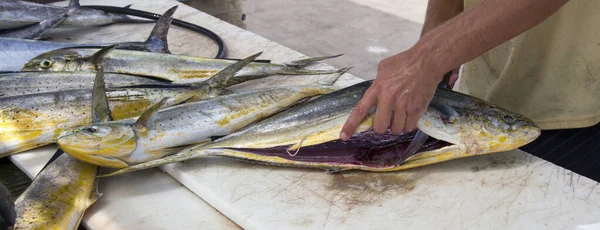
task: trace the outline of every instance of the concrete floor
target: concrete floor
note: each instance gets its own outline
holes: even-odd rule
[[[325,62],[337,68],[349,66],[355,66],[349,73],[364,79],[372,79],[376,77],[378,63],[381,59],[407,49],[418,40],[424,16],[427,0],[405,0],[401,1],[381,0],[244,0],[244,11],[247,15],[246,21],[248,30],[310,56],[321,56],[343,53],[343,56]]]

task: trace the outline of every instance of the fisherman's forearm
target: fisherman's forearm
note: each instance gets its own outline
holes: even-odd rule
[[[457,15],[463,11],[464,5],[464,0],[429,0],[427,6],[426,14],[424,22],[421,33],[421,37],[422,36],[434,28],[442,24],[449,19]]]
[[[440,76],[454,68],[473,59],[487,51],[516,36],[540,23],[561,8],[569,0],[531,0],[527,1],[517,0],[487,0],[449,20],[442,25],[426,33],[411,50],[414,57],[420,59],[422,66],[426,67],[434,76]]]

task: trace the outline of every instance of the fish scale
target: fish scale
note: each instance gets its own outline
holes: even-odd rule
[[[102,176],[110,176],[160,166],[165,164],[199,158],[218,156],[290,167],[305,167],[326,169],[332,171],[348,170],[353,169],[371,171],[394,171],[423,166],[454,159],[515,149],[532,141],[540,135],[540,129],[529,119],[523,116],[487,103],[482,100],[456,92],[441,88],[437,90],[434,99],[438,103],[450,106],[457,114],[454,122],[447,122],[443,114],[430,106],[418,122],[418,129],[431,137],[413,156],[406,156],[409,145],[415,135],[411,133],[392,134],[389,129],[385,136],[375,135],[372,126],[374,118],[374,110],[363,120],[353,136],[346,142],[339,140],[339,134],[349,115],[373,81],[365,81],[302,103],[239,130],[209,143],[190,146],[174,154],[121,169]],[[397,138],[383,141],[382,137]],[[360,143],[371,143],[366,145]]]
[[[219,59],[198,57],[170,54],[154,53],[130,50],[114,50],[104,56],[104,68],[107,73],[120,73],[160,78],[178,83],[202,82],[228,66],[236,62],[235,60]],[[87,60],[100,49],[91,48],[65,48],[45,53],[33,58],[20,69],[25,72],[50,71],[94,71],[95,66]],[[235,74],[234,78],[229,82],[228,86],[245,80],[249,80],[276,74],[287,75],[330,74],[339,71],[334,69],[324,70],[313,70],[300,68],[315,62],[339,56],[340,55],[304,59],[285,64],[280,64],[257,62],[250,63]]]
[[[91,89],[94,76],[93,72],[21,72],[17,73],[12,73],[0,74],[0,95],[5,97],[48,92],[79,89]],[[123,74],[110,73],[105,75],[107,88],[130,86],[143,84],[162,85],[168,86],[172,83],[161,80]]]
[[[224,136],[258,120],[278,112],[302,100],[337,90],[339,88],[330,85],[348,69],[343,69],[339,72],[331,75],[325,79],[332,79],[327,86],[318,84],[267,88],[234,93],[196,102],[190,102],[157,111],[153,118],[147,131],[136,131],[134,118],[118,122],[110,122],[106,124],[96,124],[80,127],[75,127],[63,132],[57,143],[61,149],[70,154],[83,160],[96,156],[99,161],[111,160],[101,165],[107,167],[119,168],[159,158],[174,153],[180,148],[193,144],[209,141],[212,136]],[[87,131],[90,127],[96,130],[108,130],[116,135],[114,137],[103,133],[101,138]],[[107,144],[113,137],[120,146],[127,142],[131,147],[123,146],[119,147],[123,152],[114,151],[115,146]],[[135,135],[123,136],[122,133],[130,133]],[[128,138],[135,141],[129,142]]]
[[[66,128],[89,123],[91,118],[89,111],[91,100],[91,89],[87,90],[69,90],[8,97],[0,97],[0,117],[1,121],[0,126],[0,157],[52,143],[58,138],[58,133]],[[109,89],[108,96],[112,113],[115,119],[124,119],[138,116],[152,105],[158,102],[165,97],[170,97],[166,107],[184,102],[192,98],[199,100],[215,96],[204,91],[197,89],[182,86],[182,88],[157,88],[135,89]],[[16,113],[12,113],[18,110],[21,114]],[[24,127],[28,124],[32,127]]]

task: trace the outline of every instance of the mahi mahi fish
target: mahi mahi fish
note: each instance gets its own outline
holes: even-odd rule
[[[116,168],[122,168],[163,157],[175,153],[184,148],[194,144],[210,141],[211,137],[224,136],[250,124],[262,118],[267,117],[301,101],[337,90],[339,87],[333,85],[336,80],[350,68],[343,68],[338,72],[330,75],[312,84],[264,88],[235,93],[198,102],[184,104],[160,110],[160,103],[152,107],[136,120],[125,120],[112,122],[104,124],[94,124],[72,128],[64,131],[57,141],[59,148],[81,160],[105,167]]]
[[[350,113],[373,81],[365,81],[303,103],[209,143],[192,146],[170,156],[125,168],[106,175],[114,175],[196,158],[215,156],[227,157],[274,165],[319,168],[336,171],[353,169],[371,171],[394,171],[427,165],[458,158],[511,150],[527,144],[539,136],[540,130],[530,119],[473,97],[439,87],[432,102],[449,107],[455,114],[439,111],[430,106],[418,123],[418,129],[431,137],[412,156],[407,156],[406,149],[414,137],[414,132],[404,133],[396,135],[389,131],[384,134],[377,134],[371,129],[374,117],[373,111],[363,120],[356,133],[347,141],[340,141],[339,133]]]
[[[53,16],[67,13],[68,10],[74,11],[57,27],[83,27],[107,25],[119,22],[131,23],[148,22],[153,22],[149,20],[143,20],[133,19],[123,14],[107,13],[99,10],[81,7],[78,0],[70,0],[69,7],[64,7],[48,5],[25,1],[15,0],[4,0],[0,2],[0,29],[13,29],[38,23]]]
[[[0,74],[0,95],[5,97],[59,91],[81,89],[91,89],[95,74],[92,72],[20,72],[16,73],[8,73]],[[163,85],[166,87],[174,85],[167,81],[163,80],[123,74],[105,73],[106,84],[108,88],[114,88],[138,85]]]
[[[156,53],[128,50],[116,50],[106,55],[104,59],[106,73],[122,73],[143,76],[162,78],[177,83],[184,83],[204,81],[226,67],[232,64],[238,60],[218,59],[170,54]],[[45,53],[33,58],[23,66],[22,71],[93,71],[96,67],[88,61],[90,56],[99,50],[92,48],[64,48]],[[325,70],[318,70],[302,69],[304,67],[319,61],[340,56],[341,55],[317,57],[293,61],[283,64],[256,62],[250,63],[236,74],[235,78],[230,81],[230,85],[244,81],[272,75],[296,75],[319,74],[331,74],[339,71],[335,69]]]
[[[17,214],[15,229],[78,229],[84,213],[101,195],[98,191],[98,180],[97,175],[99,170],[98,166],[81,161],[67,154],[62,154],[39,173],[32,183],[16,201],[15,207]],[[94,80],[91,105],[92,122],[104,122],[112,119],[105,93],[105,86],[101,69],[99,69]]]
[[[25,39],[11,38],[0,37],[0,68],[0,72],[15,72],[20,71],[27,62],[33,58],[50,51],[68,47],[103,47],[113,45],[112,43],[100,44],[86,44],[64,43]],[[163,15],[160,16],[147,39],[143,42],[121,42],[115,43],[118,49],[123,49],[144,51],[166,53],[170,53],[168,46],[167,36],[177,5],[166,11]]]
[[[89,123],[91,118],[88,109],[92,93],[90,89],[69,90],[58,91],[9,97],[0,97],[0,157],[27,150],[54,142],[62,130],[68,128]],[[154,104],[159,102],[167,96],[166,106],[202,100],[228,93],[224,88],[228,80],[234,75],[236,71],[255,59],[259,53],[232,64],[206,81],[199,83],[174,85],[166,87],[162,85],[137,85],[124,88],[111,88],[106,90],[113,118],[117,120],[138,116]],[[102,55],[113,50],[115,46],[111,46],[100,50],[94,59],[97,66],[102,60]]]

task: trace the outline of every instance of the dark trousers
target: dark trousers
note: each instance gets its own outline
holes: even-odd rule
[[[600,183],[600,124],[591,127],[575,129],[553,130],[543,130],[539,138],[527,145],[520,148],[522,150],[536,156],[596,181]]]

